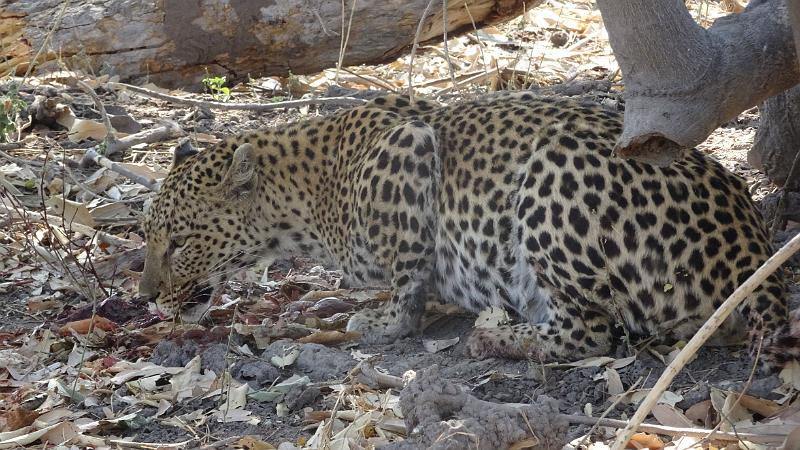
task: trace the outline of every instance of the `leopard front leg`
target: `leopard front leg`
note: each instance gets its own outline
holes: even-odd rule
[[[391,287],[391,299],[385,307],[377,310],[365,310],[352,316],[346,329],[361,332],[363,342],[373,343],[394,341],[419,331],[425,304],[426,290],[431,283],[436,223],[436,212],[439,165],[435,132],[431,127],[421,121],[413,121],[394,127],[383,134],[365,159],[363,166],[355,176],[358,181],[354,191],[358,199],[356,210],[360,240],[377,265],[390,275]]]

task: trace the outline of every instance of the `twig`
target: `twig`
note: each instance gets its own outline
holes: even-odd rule
[[[357,380],[374,388],[387,388],[401,389],[405,386],[402,378],[388,374],[385,374],[377,371],[371,361],[367,360],[358,364],[351,373]]]
[[[144,88],[122,83],[108,82],[109,86],[123,89],[127,89],[132,92],[153,98],[170,102],[172,103],[210,109],[255,111],[260,112],[283,108],[300,107],[310,105],[320,104],[340,106],[355,106],[365,104],[366,100],[348,97],[335,97],[304,99],[263,104],[245,103],[228,103],[187,99],[157,92]]]
[[[107,150],[106,155],[109,155],[120,152],[134,146],[141,144],[146,144],[164,141],[182,136],[184,132],[177,123],[170,121],[164,121],[161,126],[123,137],[117,141],[112,152]]]
[[[786,436],[780,434],[734,433],[695,428],[683,428],[641,423],[637,427],[638,431],[673,436],[684,436],[701,438],[709,437],[713,440],[731,442],[738,442],[743,439],[754,443],[769,444],[782,443]],[[562,414],[560,416],[573,424],[596,425],[615,428],[622,428],[627,426],[629,422],[623,420],[611,419],[596,419],[588,416]]]
[[[763,336],[760,340],[750,373],[747,380],[741,391],[738,395],[731,410],[736,408],[740,403],[742,399],[749,389],[750,388],[758,366],[763,342]],[[718,431],[724,422],[720,420],[711,431],[714,432]],[[707,442],[713,439],[709,436],[704,438],[701,442]],[[726,417],[724,417],[732,427],[734,424]],[[721,410],[719,415],[722,415]]]
[[[157,449],[175,449],[184,448],[197,439],[193,438],[183,442],[173,443],[152,443],[128,441],[117,439],[108,439],[107,442],[114,445],[125,448],[148,449],[152,450]]]
[[[708,436],[713,440],[725,442],[738,442],[743,439],[750,442],[769,445],[783,442],[787,436],[779,434],[759,433],[739,433],[725,432],[696,428],[683,428],[666,426],[654,424],[641,424],[638,431],[671,436],[684,436],[702,438]],[[615,428],[625,427],[627,422],[622,420],[602,418],[596,418],[580,415],[558,414],[556,418],[565,420],[572,424],[589,425],[595,427],[601,426]],[[342,411],[333,410],[329,411],[320,411],[318,414],[347,421],[354,421],[357,417],[354,411]],[[408,429],[392,427],[391,431],[400,434],[408,434]],[[509,403],[505,405],[514,408],[530,407],[530,404],[521,404]]]
[[[412,47],[409,58],[408,83],[408,95],[411,102],[413,105],[414,99],[413,82],[414,56],[419,44],[419,40],[421,33],[422,27],[426,18],[428,15],[434,0],[429,0],[429,1],[420,18],[416,31]]]
[[[22,148],[22,144],[18,142],[14,142],[12,143],[0,143],[0,151],[11,150],[15,150],[21,148]]]
[[[794,180],[799,165],[798,162],[800,159],[800,151],[798,151],[794,158],[785,182],[783,191],[782,191],[773,214],[771,228],[769,238],[773,239],[777,232],[779,224],[782,222],[781,217],[785,209],[785,201],[787,189]]]
[[[465,78],[461,79],[455,83],[450,86],[441,89],[435,94],[439,96],[450,93],[451,91],[459,89],[465,86],[471,85],[475,85],[482,82],[491,77],[492,73],[487,71],[479,71],[473,75]]]
[[[159,189],[159,186],[155,180],[144,177],[128,169],[121,164],[113,161],[97,153],[96,148],[89,148],[84,155],[83,160],[88,160],[122,175],[156,193]]]
[[[121,238],[76,222],[69,223],[71,231],[77,232],[89,237],[94,236],[99,240],[115,246],[130,248],[139,248],[141,244],[127,239]],[[0,203],[0,210],[17,217],[22,219],[45,220],[45,215],[37,212],[26,210],[18,211],[4,204]],[[61,217],[49,215],[46,215],[46,221],[54,225],[63,226],[65,222]]]
[[[114,134],[114,130],[104,105],[102,101],[91,86],[81,80],[77,80],[76,82],[79,87],[91,97],[101,116],[102,120],[107,132],[105,137],[106,149],[106,154],[111,155],[117,140]]]
[[[334,32],[330,32],[327,28],[318,11],[316,8],[312,8],[311,10],[317,19],[323,31],[326,36],[335,36],[338,35]]]
[[[345,1],[342,0],[342,32],[341,37],[339,57],[337,61],[336,71],[334,80],[338,85],[339,81],[339,73],[341,69],[344,57],[349,40],[350,34],[352,27],[352,22],[357,0],[353,0],[346,32],[345,33],[344,27]]]
[[[321,435],[321,448],[331,448],[330,444],[332,435],[333,428],[336,416],[344,400],[345,395],[349,392],[349,387],[341,391],[337,397],[333,408],[331,412],[331,419],[323,427]]]
[[[95,193],[89,186],[77,179],[75,175],[68,165],[64,163],[63,169],[72,182],[85,193],[92,198],[112,203],[119,203],[123,204],[128,203],[135,203],[143,201],[143,199],[134,197],[130,199],[119,200]]]
[[[471,34],[466,35],[475,41],[479,50],[481,58],[481,65],[484,72],[488,75],[488,71],[487,67],[486,56],[484,52],[484,48],[486,45],[481,39],[478,33],[477,26],[466,1],[465,1],[463,5],[470,20],[474,31],[474,36]]]
[[[119,153],[131,147],[144,143],[149,143],[158,142],[182,136],[184,132],[176,123],[169,121],[165,121],[163,125],[159,127],[147,130],[127,136],[115,141],[107,147],[105,153],[108,155]],[[120,174],[144,186],[153,191],[158,191],[158,186],[155,180],[146,178],[129,170],[122,165],[113,161],[101,155],[97,151],[97,146],[86,151],[81,160],[80,165],[85,167],[90,162],[100,165]]]
[[[584,438],[580,444],[588,446],[590,437],[596,430],[600,426],[600,422],[605,419],[608,414],[615,409],[618,404],[629,394],[633,392],[639,385],[643,381],[643,377],[639,377],[629,388],[623,395],[619,395],[603,412],[600,416],[595,423],[586,434]]]
[[[453,85],[455,88],[456,81],[455,77],[455,73],[452,61],[450,57],[448,45],[448,37],[447,33],[448,29],[447,13],[448,5],[448,0],[442,0],[442,11],[443,33],[443,47],[447,63],[448,63],[449,74]]]
[[[77,83],[92,99],[100,113],[107,132],[105,139],[105,151],[103,152],[105,156],[111,156],[121,152],[135,145],[146,143],[158,142],[183,135],[183,131],[176,123],[169,121],[165,121],[165,124],[160,127],[144,131],[118,139],[114,135],[114,130],[109,117],[102,101],[91,86],[79,79]]]
[[[15,157],[1,150],[0,151],[0,157],[1,157],[13,163],[27,165],[42,165],[42,163],[38,161]]]
[[[339,419],[344,421],[353,422],[359,418],[362,414],[354,410],[345,410],[341,411],[337,411],[334,415],[332,411],[315,411],[311,417],[307,416],[307,421],[319,421],[331,418]],[[404,436],[408,434],[407,428],[401,424],[395,424],[391,422],[379,422],[377,427],[390,432]]]
[[[380,89],[384,89],[393,93],[397,93],[397,90],[391,85],[387,82],[377,77],[373,76],[356,73],[345,67],[341,69],[343,71],[362,81],[370,84]]]
[[[783,246],[730,295],[726,300],[703,325],[669,365],[665,369],[661,376],[638,408],[636,412],[614,442],[611,450],[622,450],[635,431],[647,416],[678,373],[689,361],[699,349],[742,301],[771,274],[775,271],[790,257],[800,249],[800,233]]]
[[[200,447],[199,446],[200,450],[210,450],[220,448],[231,448],[234,443],[241,440],[245,437],[238,435],[222,439],[213,443],[207,444]]]

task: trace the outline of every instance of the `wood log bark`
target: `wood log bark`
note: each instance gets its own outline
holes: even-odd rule
[[[764,171],[769,179],[788,190],[793,191],[800,190],[800,167],[796,168],[794,178],[789,181],[789,176],[800,148],[800,86],[796,86],[768,99],[760,107],[760,123],[755,135],[753,145],[747,156],[748,161],[753,167]]]
[[[733,118],[742,111],[800,82],[800,75],[790,22],[784,0],[753,0],[743,12],[718,19],[708,30],[694,23],[682,0],[598,0],[612,48],[625,78],[626,113],[623,133],[616,150],[620,156],[661,165],[667,164],[681,155],[683,150],[699,144],[719,125]]]
[[[796,167],[793,175],[791,172],[800,151],[800,85],[792,88],[766,100],[760,107],[760,124],[755,136],[753,146],[748,153],[748,162],[754,167],[765,171],[768,178],[788,191],[800,191],[800,167]],[[787,6],[794,37],[795,49],[800,48],[800,1],[788,1]]]
[[[209,73],[239,79],[249,76],[301,74],[313,73],[337,65],[343,34],[349,36],[343,61],[344,66],[393,60],[410,48],[422,14],[429,1],[434,1],[429,16],[424,20],[420,42],[438,40],[443,32],[441,0],[273,0],[264,2],[243,0],[216,1],[212,0],[71,0],[41,59],[47,61],[59,58],[70,61],[69,67],[89,69],[95,73],[112,72],[129,81],[147,79],[165,87],[190,87]],[[0,75],[9,72],[23,73],[44,42],[63,4],[63,0],[0,0]],[[447,0],[447,16],[449,37],[473,29],[473,19],[477,27],[516,17],[525,8],[535,7],[543,0]]]

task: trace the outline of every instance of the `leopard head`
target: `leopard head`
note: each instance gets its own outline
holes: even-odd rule
[[[192,149],[176,150],[172,168],[147,212],[143,223],[147,244],[144,270],[139,286],[140,295],[155,303],[158,312],[163,315],[174,315],[179,313],[184,320],[198,321],[207,309],[212,298],[220,292],[225,282],[242,267],[256,261],[251,244],[253,199],[256,194],[258,177],[255,167],[255,150],[251,144],[238,145],[228,142],[201,153]]]

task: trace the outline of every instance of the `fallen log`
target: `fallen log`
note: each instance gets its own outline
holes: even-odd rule
[[[384,62],[395,59],[411,47],[422,14],[430,0],[387,2],[375,0],[282,0],[278,2],[188,2],[183,0],[130,2],[126,0],[110,0],[99,3],[86,0],[72,0],[62,12],[63,0],[0,0],[0,73],[14,72],[22,76],[38,53],[37,64],[60,59],[75,67],[96,73],[112,72],[127,81],[149,80],[164,87],[198,88],[200,80],[209,75],[227,75],[230,80],[269,75],[307,74],[336,66],[343,45],[343,65]],[[539,4],[542,0],[448,0],[445,16],[441,2],[434,2],[421,26],[420,43],[438,40],[444,31],[442,20],[446,16],[449,37],[483,26],[512,18]]]

